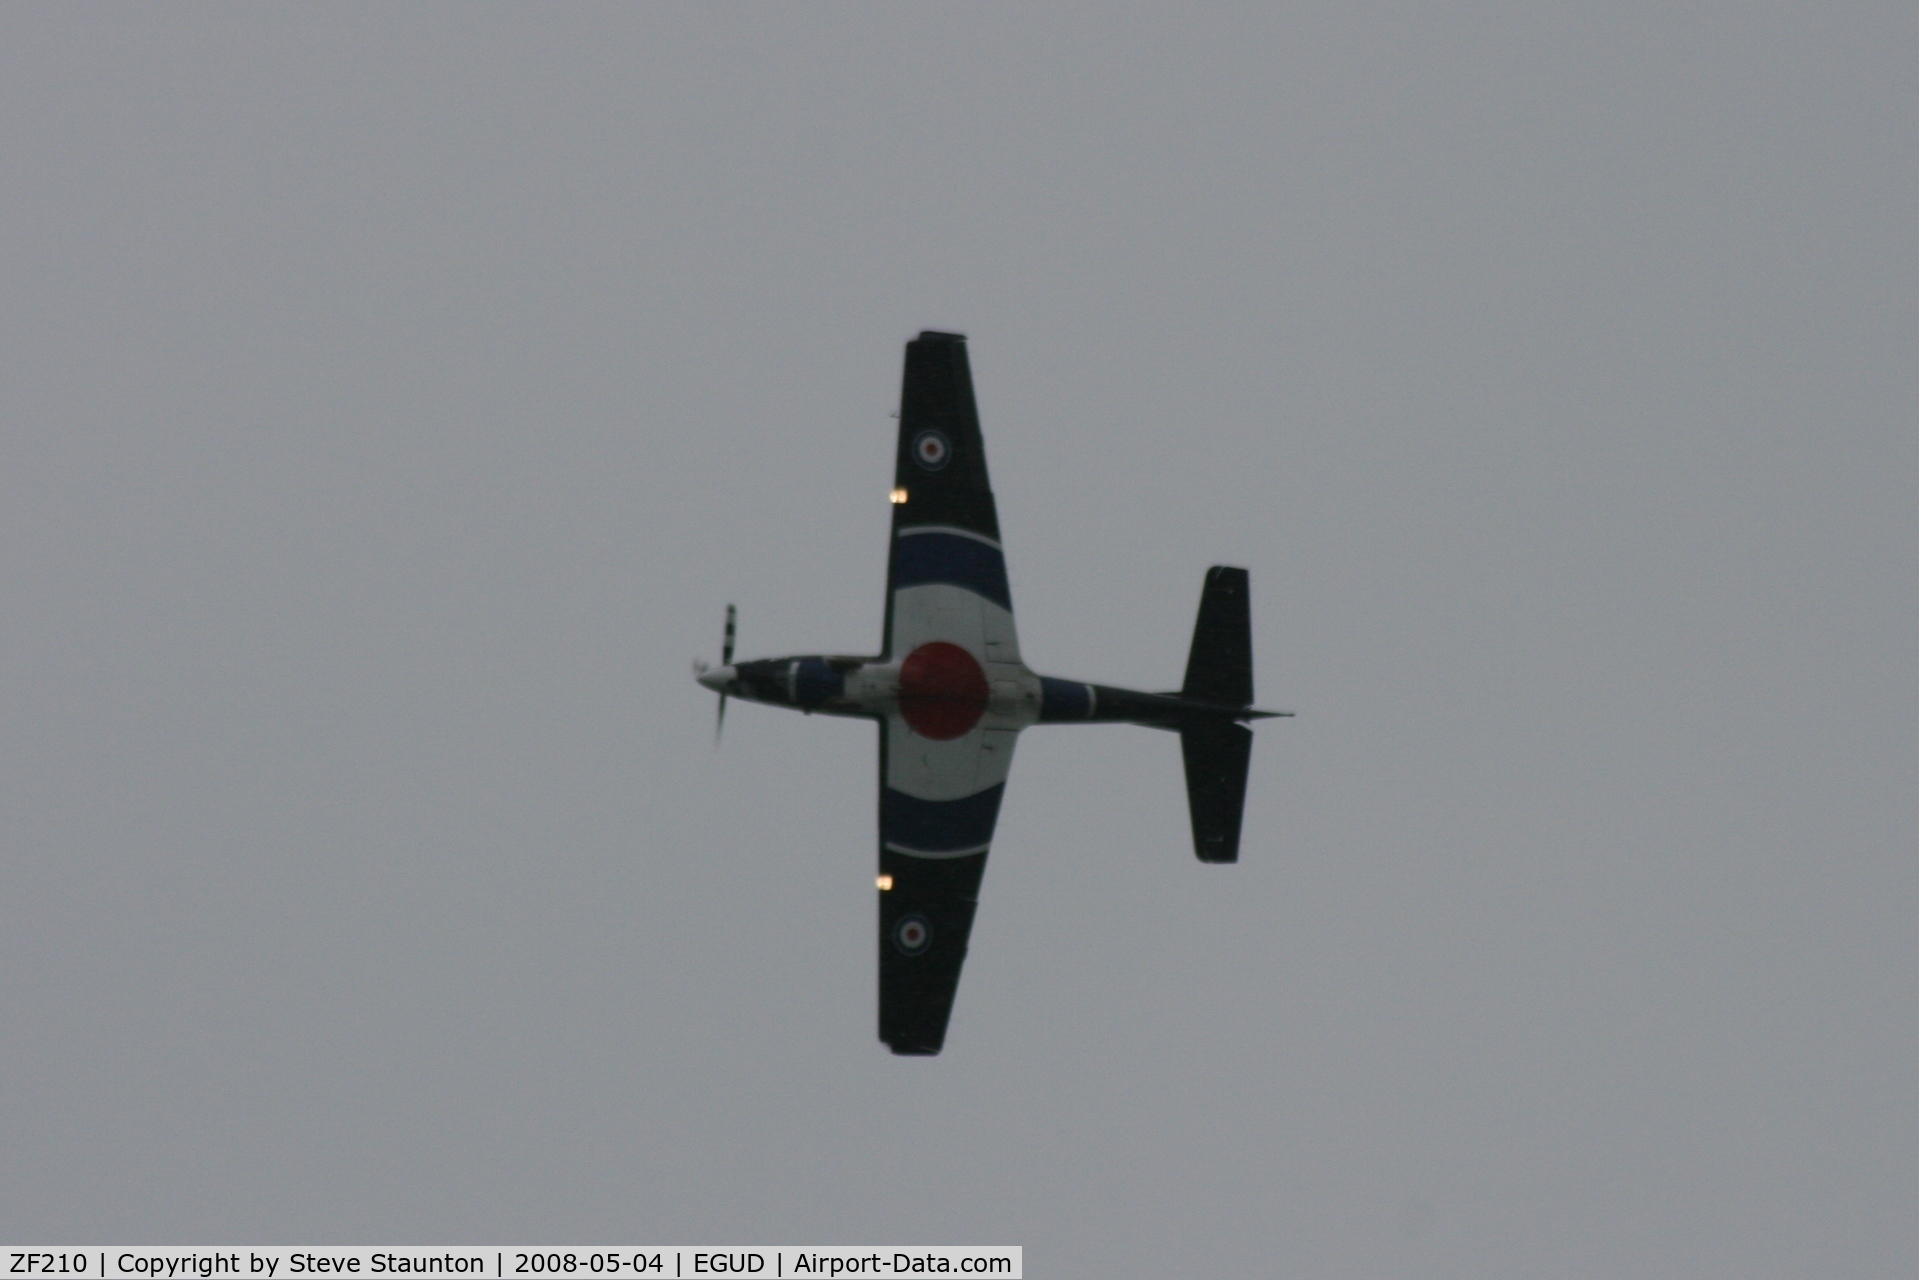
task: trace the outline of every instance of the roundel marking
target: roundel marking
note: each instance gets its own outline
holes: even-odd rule
[[[986,676],[978,661],[961,646],[936,640],[914,649],[901,664],[899,704],[902,717],[914,732],[926,738],[943,741],[962,737],[980,721],[987,704],[989,690]]]
[[[951,459],[951,445],[945,434],[935,429],[926,429],[917,434],[911,446],[914,458],[921,468],[930,471],[942,470]]]
[[[930,944],[932,933],[930,926],[923,916],[916,913],[903,917],[896,925],[893,931],[893,939],[896,946],[904,955],[913,956],[923,953]]]

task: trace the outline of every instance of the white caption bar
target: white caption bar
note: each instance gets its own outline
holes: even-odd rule
[[[872,1246],[841,1246],[399,1247],[270,1247],[82,1246],[0,1248],[0,1280],[18,1276],[49,1280],[215,1280],[216,1276],[268,1280],[382,1276],[484,1277],[488,1280],[586,1280],[591,1277],[749,1277],[760,1280],[911,1276],[993,1277],[997,1280],[1023,1280],[1023,1249],[1019,1246]]]

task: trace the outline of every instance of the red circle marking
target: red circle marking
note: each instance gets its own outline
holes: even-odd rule
[[[956,739],[971,730],[982,717],[988,698],[988,683],[980,664],[964,649],[949,642],[932,642],[915,649],[901,664],[899,709],[911,730],[934,741]]]

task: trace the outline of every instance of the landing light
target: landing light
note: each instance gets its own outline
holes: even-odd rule
[[[889,875],[883,874],[877,877],[877,888],[882,891],[890,891],[893,887],[893,877]]]
[[[890,491],[889,497],[892,503],[897,505],[906,503],[908,499],[908,493],[906,489],[902,488],[895,488]]]

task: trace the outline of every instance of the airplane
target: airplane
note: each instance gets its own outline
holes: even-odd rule
[[[1033,724],[1131,723],[1179,732],[1195,851],[1201,863],[1236,863],[1252,739],[1248,721],[1293,713],[1254,710],[1248,572],[1217,565],[1207,570],[1183,685],[1177,692],[1149,693],[1035,674],[1021,659],[993,494],[990,487],[964,335],[926,331],[907,343],[899,415],[882,651],[876,657],[816,655],[733,662],[736,610],[728,605],[720,666],[695,662],[696,680],[719,695],[716,737],[730,696],[820,714],[873,719],[879,725],[879,1038],[897,1055],[936,1055],[943,1046],[1017,736]]]

